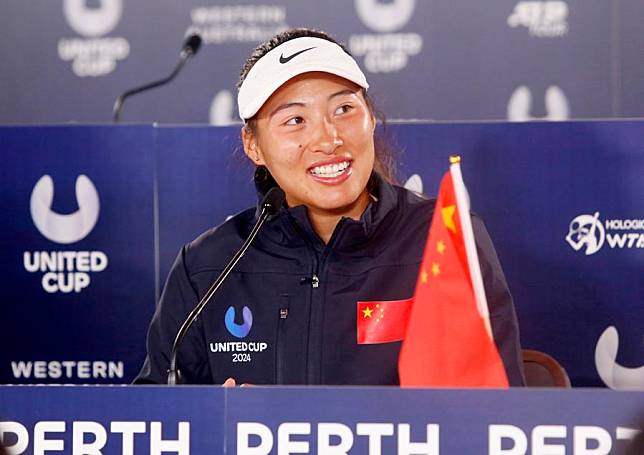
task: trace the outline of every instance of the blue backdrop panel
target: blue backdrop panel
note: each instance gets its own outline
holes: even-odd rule
[[[151,316],[155,298],[180,247],[233,214],[256,203],[251,171],[239,151],[238,127],[217,128],[201,127],[61,127],[57,128],[2,128],[3,150],[2,209],[11,216],[2,219],[3,275],[6,279],[5,319],[8,329],[2,336],[12,349],[0,355],[0,381],[7,382],[35,381],[16,376],[11,362],[19,360],[112,360],[125,362],[124,376],[104,379],[115,383],[132,380],[143,357],[145,328]],[[473,210],[485,220],[507,275],[519,317],[523,347],[548,351],[568,369],[574,386],[644,387],[644,347],[642,343],[644,285],[640,278],[644,260],[644,211],[643,188],[644,148],[641,141],[644,123],[622,122],[407,124],[389,126],[388,132],[400,154],[402,183],[409,177],[429,195],[435,194],[451,153],[463,155],[463,173],[470,192]],[[38,231],[30,214],[30,198],[34,188],[44,174],[52,175],[55,187],[52,210],[62,214],[75,212],[74,182],[79,174],[86,174],[95,185],[101,204],[97,223],[85,238],[66,245],[52,243]],[[110,261],[106,270],[89,274],[92,282],[78,293],[47,293],[41,284],[45,272],[28,272],[23,262],[25,251],[103,251]],[[36,382],[92,382],[104,380],[93,377],[47,377]]]
[[[131,380],[143,358],[143,345],[147,322],[152,313],[155,293],[154,278],[153,161],[152,128],[123,127],[117,131],[109,127],[46,127],[42,128],[0,128],[2,149],[0,217],[1,275],[3,279],[3,294],[1,343],[12,348],[3,350],[0,381],[36,383],[59,382],[121,382]],[[35,198],[31,195],[44,176],[50,176],[52,183],[51,208],[46,203],[48,188]],[[56,224],[65,223],[65,217],[77,219],[62,230],[79,232],[73,239],[64,239],[56,229]],[[62,271],[58,262],[60,256],[80,251],[88,252],[86,260],[62,259]],[[90,180],[88,195],[78,199],[80,174]],[[36,262],[43,252],[55,258],[53,264]],[[40,229],[35,226],[34,210],[42,220]],[[73,289],[67,289],[69,284],[79,284]],[[93,266],[86,261],[97,261]],[[27,269],[25,255],[29,256]]]

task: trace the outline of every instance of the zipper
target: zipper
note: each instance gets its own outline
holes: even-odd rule
[[[318,288],[319,286],[319,279],[316,273],[313,273],[311,277],[302,277],[300,281],[301,284],[311,284],[312,289],[313,288]]]
[[[276,379],[275,383],[278,385],[283,384],[284,378],[286,347],[286,323],[288,316],[290,303],[288,294],[281,294],[282,301],[278,312],[278,321],[276,345]]]

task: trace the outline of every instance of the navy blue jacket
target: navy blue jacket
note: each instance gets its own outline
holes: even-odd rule
[[[374,174],[371,192],[377,201],[370,204],[359,221],[343,218],[326,246],[312,229],[305,206],[283,209],[268,223],[186,336],[179,351],[178,364],[186,383],[221,384],[230,376],[240,383],[267,384],[321,384],[392,385],[398,383],[397,360],[401,343],[356,344],[357,301],[384,301],[409,299],[413,294],[435,202],[424,199],[403,188],[391,185]],[[181,250],[171,270],[148,333],[146,361],[135,383],[165,383],[172,343],[180,325],[248,235],[256,219],[256,209],[249,209],[203,234]],[[473,216],[473,224],[491,316],[492,327],[511,385],[523,385],[517,321],[508,287],[489,236],[481,220]]]

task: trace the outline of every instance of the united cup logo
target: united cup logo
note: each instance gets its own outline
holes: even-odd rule
[[[566,241],[575,251],[579,251],[583,248],[586,255],[591,255],[600,250],[605,240],[605,230],[599,218],[599,211],[592,215],[579,215],[571,221],[569,228],[569,232],[566,237]]]
[[[610,326],[604,330],[598,340],[595,349],[595,364],[598,374],[604,383],[612,389],[625,390],[644,390],[644,365],[633,368],[625,367],[617,362],[617,356],[619,345],[619,335],[616,327]]]
[[[130,49],[128,41],[124,38],[103,37],[115,29],[122,16],[123,0],[63,0],[63,14],[71,29],[85,38],[61,39],[58,44],[59,57],[65,61],[72,61],[72,68],[75,74],[82,77],[91,76],[102,76],[110,73],[115,69],[117,61],[124,59],[129,55]]]
[[[84,36],[93,38],[106,35],[114,29],[120,20],[122,13],[122,0],[99,0],[99,7],[88,7],[86,0],[65,0],[63,4],[63,10],[65,18],[71,27],[78,33]]]
[[[407,66],[410,57],[419,53],[423,46],[423,39],[419,33],[398,33],[412,18],[416,5],[416,0],[397,0],[386,2],[379,0],[355,0],[355,6],[357,14],[365,25],[376,33],[349,36],[349,48],[352,54],[357,57],[364,57],[364,63],[366,70],[373,73],[384,72],[397,72]]]
[[[51,209],[54,196],[54,182],[50,175],[44,175],[38,180],[33,189],[30,200],[30,211],[33,223],[40,233],[50,241],[60,244],[69,244],[81,241],[93,230],[98,220],[100,207],[98,193],[92,181],[85,174],[77,177],[75,187],[78,210],[70,214],[60,214]],[[108,262],[108,256],[102,251],[66,251],[26,251],[23,255],[23,264],[27,272],[44,272],[41,283],[44,290],[49,293],[67,293],[74,292],[78,293],[89,286],[91,280],[89,272],[100,272],[106,269]]]
[[[91,180],[85,174],[77,177],[75,186],[77,201],[79,208],[75,213],[62,215],[51,210],[54,194],[54,184],[52,178],[48,175],[43,175],[36,184],[32,192],[30,203],[30,209],[33,222],[41,234],[48,239],[57,243],[66,244],[78,242],[87,236],[95,226],[99,213],[99,200],[97,191]]]
[[[235,108],[235,103],[231,91],[227,90],[220,90],[214,97],[210,105],[209,118],[210,124],[218,126],[222,126],[238,124],[240,122],[233,115]]]
[[[515,89],[510,98],[507,109],[507,115],[509,120],[518,122],[536,120],[560,121],[568,119],[570,115],[570,110],[568,101],[562,89],[555,85],[551,85],[546,90],[544,100],[546,111],[546,116],[542,117],[536,117],[532,115],[533,105],[533,98],[531,90],[526,86],[520,86]]]
[[[396,31],[405,26],[412,16],[415,8],[415,0],[397,0],[392,2],[386,3],[376,0],[356,0],[355,4],[358,14],[365,25],[377,32],[385,33]]]

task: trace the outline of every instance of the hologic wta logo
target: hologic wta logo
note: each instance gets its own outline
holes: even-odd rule
[[[235,310],[233,306],[230,306],[225,313],[225,326],[229,333],[237,338],[245,338],[249,333],[252,327],[253,319],[251,310],[246,306],[244,306],[242,311],[243,323],[239,324],[235,323]]]
[[[598,374],[604,383],[611,389],[626,390],[644,390],[644,365],[636,368],[630,368],[622,366],[616,361],[619,344],[619,335],[617,329],[613,326],[609,326],[601,335],[598,340],[595,351],[595,363]]]
[[[75,74],[82,77],[107,75],[115,69],[117,61],[125,59],[129,55],[130,49],[128,41],[121,37],[103,37],[114,30],[122,16],[123,0],[63,0],[63,14],[69,25],[73,30],[85,38],[64,38],[59,41],[58,46],[59,57],[65,61],[72,61],[72,68]]]
[[[33,223],[43,236],[54,243],[69,244],[82,240],[93,230],[98,220],[100,208],[98,193],[92,181],[84,174],[77,177],[75,187],[78,210],[70,214],[60,214],[51,209],[54,196],[54,182],[50,175],[44,175],[38,180],[32,191],[30,201],[30,210]],[[108,262],[107,255],[101,251],[26,251],[23,255],[23,262],[26,272],[44,272],[41,283],[44,290],[49,293],[61,292],[66,293],[74,292],[79,293],[90,285],[90,272],[100,272],[106,269]]]
[[[417,33],[402,33],[396,32],[406,26],[413,16],[416,5],[416,0],[395,0],[386,2],[381,0],[355,0],[355,6],[357,14],[365,25],[376,33],[350,35],[349,40],[349,48],[352,54],[358,57],[364,56],[364,65],[367,71],[374,73],[383,72],[397,72],[407,66],[410,57],[418,54],[422,50],[423,44],[422,36]]]
[[[569,226],[569,231],[566,240],[575,251],[579,251],[584,248],[585,255],[591,255],[600,250],[603,245],[605,238],[605,231],[603,226],[599,220],[599,211],[592,215],[580,215],[573,219]]]
[[[600,220],[598,211],[592,215],[584,214],[576,217],[571,221],[566,239],[567,243],[576,251],[583,251],[587,256],[597,253],[605,244],[611,249],[644,249],[644,219],[608,219]]]

